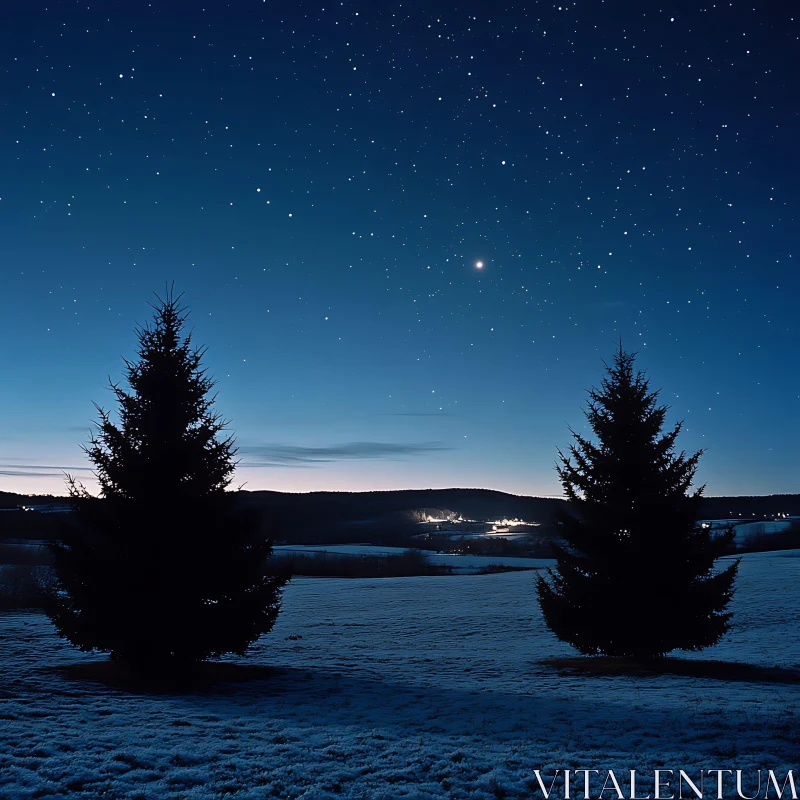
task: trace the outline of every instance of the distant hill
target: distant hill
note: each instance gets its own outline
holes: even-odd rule
[[[346,492],[289,493],[269,491],[239,491],[239,500],[245,506],[255,506],[264,509],[264,529],[278,541],[403,541],[414,529],[408,512],[425,511],[434,517],[439,513],[452,512],[466,519],[486,520],[514,518],[550,525],[555,522],[557,509],[566,505],[563,499],[513,495],[495,490],[454,488],[447,489]],[[759,519],[770,518],[779,514],[800,515],[800,494],[784,495],[721,497],[703,498],[700,519],[740,518]],[[7,511],[0,513],[0,536],[34,538],[41,532],[42,539],[54,534],[55,515]],[[64,503],[68,498],[46,495],[24,495],[0,492],[0,508],[15,508],[20,505],[40,505]]]
[[[555,522],[555,508],[565,503],[561,499],[521,496],[490,489],[446,489],[377,491],[363,492],[315,492],[299,494],[264,491],[240,491],[242,502],[248,505],[260,505],[279,512],[289,512],[294,519],[300,516],[307,518],[365,520],[421,509],[451,511],[469,519],[517,518],[534,521]]]
[[[56,505],[68,502],[68,498],[64,496],[42,495],[30,495],[6,492],[0,491],[0,510],[5,509],[15,509],[21,505]]]
[[[781,514],[786,514],[791,516],[800,515],[800,494],[775,494],[777,495],[754,496],[704,497],[701,505],[702,517],[708,519],[743,518],[758,518],[771,517]]]

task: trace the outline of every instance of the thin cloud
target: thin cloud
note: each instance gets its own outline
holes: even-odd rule
[[[64,473],[56,472],[35,472],[22,470],[6,469],[0,468],[0,476],[29,477],[33,478],[56,477],[62,477]]]
[[[34,477],[62,477],[64,472],[81,471],[91,471],[91,467],[81,467],[73,466],[65,467],[52,465],[20,464],[0,463],[0,475],[9,476]],[[58,470],[56,473],[51,470]]]
[[[263,467],[267,466],[300,467],[345,460],[391,460],[408,456],[418,456],[452,449],[439,442],[411,443],[352,442],[326,447],[311,447],[288,445],[259,445],[239,447],[239,453],[247,457],[247,461],[240,461],[239,467]]]

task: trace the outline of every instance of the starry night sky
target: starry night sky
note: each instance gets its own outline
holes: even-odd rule
[[[484,487],[525,494],[560,495],[554,449],[570,444],[568,425],[583,431],[586,390],[598,384],[620,338],[670,407],[668,423],[686,419],[680,449],[708,448],[696,477],[711,495],[800,491],[800,374],[798,370],[798,180],[800,25],[791,3],[581,2],[570,3],[320,2],[65,2],[30,0],[4,8],[0,20],[0,333],[4,342],[0,404],[0,490],[65,493],[62,468],[94,486],[83,451],[97,404],[114,409],[107,378],[121,379],[124,357],[135,356],[134,326],[150,319],[153,295],[174,280],[218,388],[217,408],[230,423],[241,450],[235,485],[283,490]]]

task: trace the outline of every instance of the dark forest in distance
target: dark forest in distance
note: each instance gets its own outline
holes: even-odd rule
[[[369,541],[378,527],[407,525],[406,513],[415,510],[445,510],[459,514],[465,519],[486,520],[513,518],[549,525],[556,521],[556,510],[566,503],[562,499],[521,496],[486,489],[432,489],[359,492],[327,492],[293,493],[242,490],[237,493],[243,504],[260,506],[264,509],[265,529],[278,541],[316,541],[323,530],[331,534],[339,532],[350,541]],[[702,519],[770,519],[780,514],[800,515],[800,494],[758,496],[706,497],[701,501]],[[45,538],[57,528],[59,515],[30,513],[26,514],[0,514],[0,536],[22,536],[26,538]],[[70,498],[47,495],[28,495],[0,492],[0,508],[14,509],[21,505],[67,504]]]

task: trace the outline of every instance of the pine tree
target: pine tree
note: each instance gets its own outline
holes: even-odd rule
[[[206,349],[193,348],[190,335],[181,335],[187,315],[170,289],[154,308],[154,324],[136,329],[139,343],[136,362],[124,361],[129,392],[112,382],[110,387],[118,404],[119,426],[98,406],[98,431],[83,449],[94,465],[101,497],[94,497],[81,485],[67,477],[76,517],[53,548],[58,587],[48,611],[60,634],[83,650],[107,651],[111,658],[144,670],[164,670],[228,653],[241,654],[263,634],[270,631],[279,612],[280,592],[289,577],[269,573],[270,542],[260,535],[261,520],[251,511],[237,507],[235,493],[227,491],[236,463],[233,437],[219,438],[227,424],[212,409],[216,397],[209,394],[214,384],[200,364]]]
[[[675,453],[675,443],[683,422],[662,434],[667,407],[657,405],[658,390],[651,392],[645,374],[633,368],[635,355],[624,352],[621,345],[598,390],[593,388],[585,415],[597,439],[595,443],[569,429],[576,442],[568,448],[571,458],[558,451],[557,469],[571,512],[561,514],[563,544],[557,547],[557,566],[537,578],[537,593],[547,627],[558,637],[584,653],[640,659],[660,658],[675,649],[696,650],[715,644],[729,628],[731,613],[726,610],[731,599],[739,561],[715,571],[715,560],[729,551],[734,535],[731,530],[719,535],[697,525],[703,487],[689,493],[702,450],[690,456]]]

